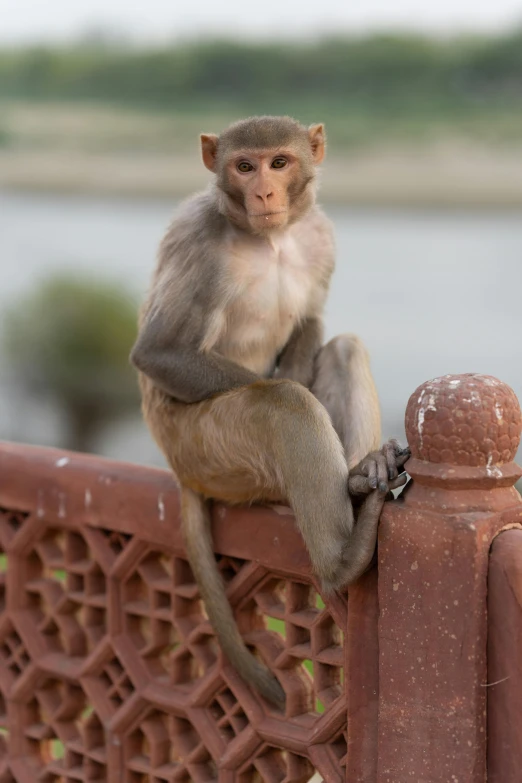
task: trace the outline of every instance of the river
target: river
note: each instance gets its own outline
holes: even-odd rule
[[[519,212],[390,210],[330,207],[326,210],[334,222],[338,247],[338,262],[326,311],[327,336],[346,331],[358,333],[368,346],[382,403],[384,436],[403,436],[403,416],[408,397],[421,382],[445,373],[478,372],[495,375],[510,384],[522,400],[522,216]],[[144,292],[153,266],[156,248],[175,206],[164,201],[113,200],[0,192],[0,251],[2,279],[0,290],[0,322],[7,305],[53,270],[75,270],[119,281],[139,296]],[[30,400],[12,389],[5,360],[0,375],[0,437],[43,443],[60,443],[63,422],[51,402]],[[99,453],[132,461],[163,464],[141,421],[134,419],[117,424],[100,439]]]

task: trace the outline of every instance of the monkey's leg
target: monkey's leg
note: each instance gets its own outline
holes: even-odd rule
[[[378,523],[385,497],[389,489],[396,488],[406,483],[406,476],[399,474],[409,455],[409,451],[401,448],[394,440],[387,443],[379,450],[381,434],[379,402],[371,372],[368,353],[358,337],[351,335],[342,335],[333,339],[321,349],[316,360],[316,374],[311,390],[328,411],[335,429],[341,439],[350,471],[348,486],[351,495],[357,497],[357,522],[344,550],[339,580],[340,584],[349,584],[360,576],[371,562],[376,545]]]
[[[204,496],[235,503],[258,501],[288,501],[292,507],[316,572],[326,589],[344,586],[345,549],[352,535],[354,519],[351,501],[348,492],[348,468],[342,446],[326,410],[308,390],[296,382],[281,380],[258,382],[193,405],[156,405],[149,408],[148,420],[182,485]],[[362,553],[362,560],[354,556],[358,541],[354,541],[353,554],[362,573],[367,564],[368,552]]]
[[[182,522],[187,554],[210,620],[223,650],[238,672],[272,702],[281,706],[284,696],[276,679],[247,649],[238,631],[214,557],[209,518],[204,496],[237,503],[259,500],[288,500],[292,506],[316,573],[326,590],[344,586],[346,565],[346,548],[352,540],[353,514],[347,485],[348,471],[342,447],[324,407],[301,384],[283,380],[261,382],[226,393],[197,404],[185,405],[174,402],[159,390],[149,389],[145,395],[144,413],[154,435],[167,457],[182,486]],[[367,567],[375,546],[368,547],[365,536],[371,535],[370,525],[365,525],[363,540],[356,530],[351,547],[349,578],[354,578]],[[378,491],[368,498],[370,504],[381,501]]]
[[[324,406],[330,415],[333,425],[342,442],[349,467],[356,466],[368,453],[379,449],[381,438],[381,421],[379,403],[376,389],[371,372],[369,358],[366,348],[357,336],[347,334],[335,337],[320,350],[316,360],[316,375],[310,390]]]

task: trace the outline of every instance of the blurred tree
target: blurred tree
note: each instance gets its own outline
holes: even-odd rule
[[[184,41],[156,47],[125,45],[125,40],[112,39],[110,32],[93,29],[81,41],[65,46],[0,47],[0,96],[44,100],[74,99],[180,110],[189,107],[221,106],[226,101],[249,110],[268,98],[276,106],[285,107],[290,99],[303,101],[303,105],[328,102],[338,110],[349,104],[406,102],[423,106],[430,95],[446,102],[451,106],[473,101],[478,93],[521,104],[522,96],[520,86],[522,70],[522,29],[489,36],[461,36],[454,38],[432,38],[418,34],[396,33],[332,37],[310,42],[247,43],[235,40],[211,40]]]
[[[139,395],[134,371],[129,364],[128,357],[136,332],[136,304],[120,285],[59,274],[45,281],[12,308],[6,316],[5,343],[8,356],[12,362],[17,376],[28,391],[38,394],[45,393],[55,398],[68,418],[68,442],[63,445],[74,450],[91,451],[96,436],[104,424],[122,414],[138,408]]]

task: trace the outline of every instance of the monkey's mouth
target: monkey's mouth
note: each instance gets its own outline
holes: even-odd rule
[[[258,218],[263,217],[267,218],[278,215],[284,214],[288,211],[286,209],[282,209],[282,210],[273,211],[260,213],[248,213],[249,218]]]

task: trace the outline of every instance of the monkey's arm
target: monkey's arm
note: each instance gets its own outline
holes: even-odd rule
[[[296,327],[279,358],[278,367],[275,374],[275,378],[285,378],[296,381],[309,388],[313,381],[315,359],[322,345],[323,337],[323,326],[322,319],[314,317],[307,319]]]
[[[160,318],[151,320],[142,330],[131,353],[131,361],[135,367],[146,375],[161,389],[179,401],[187,403],[199,402],[212,396],[260,380],[256,374],[238,365],[213,351],[203,352],[198,348],[193,337],[185,342],[180,334],[173,335],[162,328]]]

